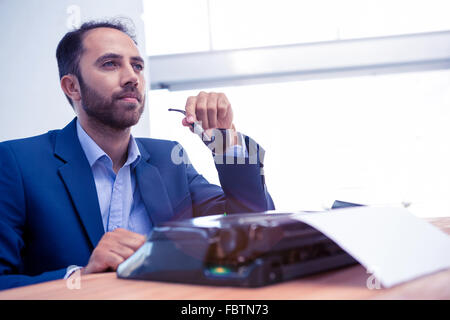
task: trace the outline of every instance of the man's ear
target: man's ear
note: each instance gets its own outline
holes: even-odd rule
[[[60,83],[61,87],[64,92],[73,102],[81,100],[81,96],[79,83],[77,78],[76,76],[72,74],[67,74],[69,75],[65,75],[61,78]]]

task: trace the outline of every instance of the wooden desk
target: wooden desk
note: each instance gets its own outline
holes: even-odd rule
[[[205,300],[261,300],[278,299],[289,300],[312,299],[450,299],[450,269],[430,275],[387,289],[368,289],[366,284],[369,275],[361,265],[356,265],[350,267],[319,274],[308,277],[260,288],[243,288],[217,287],[119,279],[114,272],[87,275],[80,278],[81,289],[68,289],[65,280],[57,280],[29,286],[0,291],[0,299],[132,299]],[[450,235],[450,217],[442,218],[426,219],[431,223]]]

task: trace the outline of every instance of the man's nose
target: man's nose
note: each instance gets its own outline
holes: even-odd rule
[[[129,65],[123,68],[121,76],[121,85],[122,87],[129,86],[133,86],[137,87],[139,83],[139,78],[134,69],[133,66]]]

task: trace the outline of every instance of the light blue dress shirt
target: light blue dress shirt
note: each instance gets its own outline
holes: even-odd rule
[[[123,228],[146,236],[150,231],[152,227],[152,223],[148,213],[142,200],[141,194],[136,179],[135,168],[141,159],[141,155],[137,146],[135,139],[131,136],[128,148],[128,157],[125,163],[119,170],[117,174],[113,171],[113,164],[110,158],[95,142],[85,131],[77,119],[77,132],[80,143],[84,151],[92,171],[96,187],[99,204],[104,228],[105,232],[112,231],[117,228]]]

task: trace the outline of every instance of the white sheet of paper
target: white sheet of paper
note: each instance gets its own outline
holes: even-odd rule
[[[407,210],[403,208],[391,208],[360,207],[356,208],[341,209],[315,213],[298,213],[295,218],[312,226],[320,231],[335,242],[360,263],[387,288],[424,275],[450,268],[450,236],[423,220],[413,215]]]

